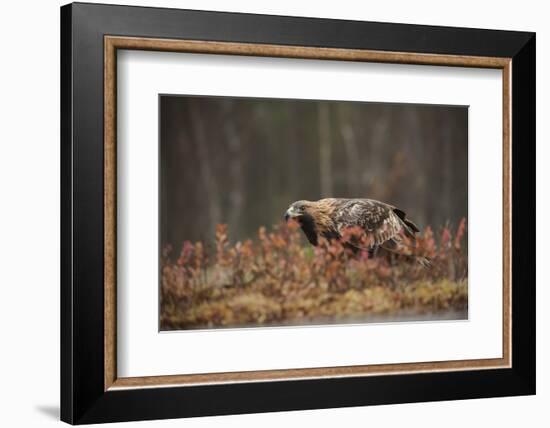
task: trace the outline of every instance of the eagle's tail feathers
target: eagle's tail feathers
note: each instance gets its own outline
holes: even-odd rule
[[[403,219],[404,223],[415,232],[420,232],[420,230],[416,224],[409,219],[408,218],[404,218],[406,219]]]
[[[402,223],[404,227],[405,233],[414,239],[415,233],[420,231],[417,225],[409,219],[406,217],[406,213],[398,208],[394,208],[393,210],[397,216],[398,216]]]

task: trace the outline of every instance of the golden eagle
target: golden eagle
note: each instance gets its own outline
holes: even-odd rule
[[[346,230],[352,228],[361,230],[361,245],[348,240],[345,245],[355,250],[368,250],[370,255],[377,255],[381,248],[387,252],[413,258],[425,267],[429,265],[429,259],[410,254],[411,241],[414,247],[415,235],[419,230],[415,223],[408,219],[405,212],[391,205],[372,199],[362,199],[328,198],[317,201],[300,200],[291,204],[285,214],[285,221],[292,219],[298,222],[302,230],[311,244],[317,246],[320,235],[328,240],[341,239]]]

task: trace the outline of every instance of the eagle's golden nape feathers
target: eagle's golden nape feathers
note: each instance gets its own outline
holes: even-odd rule
[[[294,219],[299,223],[309,242],[314,246],[318,245],[319,237],[342,240],[350,228],[361,231],[364,235],[361,239],[361,246],[366,246],[370,254],[380,247],[388,251],[408,258],[413,257],[423,266],[429,266],[429,259],[413,255],[410,251],[402,252],[403,245],[414,248],[415,236],[420,231],[417,225],[409,219],[404,211],[386,203],[371,199],[326,198],[316,201],[299,200],[291,204],[285,214],[285,220]],[[348,242],[351,247],[358,247],[358,243]],[[412,245],[406,243],[407,239],[412,241]]]

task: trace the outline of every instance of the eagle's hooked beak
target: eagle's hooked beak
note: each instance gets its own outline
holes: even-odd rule
[[[284,218],[286,223],[289,219],[298,217],[302,214],[300,212],[293,207],[291,206],[285,213]]]

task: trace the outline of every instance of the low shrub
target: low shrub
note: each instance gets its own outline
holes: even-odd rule
[[[321,241],[317,248],[305,243],[298,226],[292,223],[275,226],[269,231],[264,227],[259,228],[257,239],[230,244],[226,225],[217,225],[214,245],[209,246],[202,242],[184,242],[177,257],[170,245],[163,249],[161,260],[161,329],[172,329],[265,325],[281,325],[367,321],[382,316],[388,320],[421,314],[441,314],[446,311],[466,312],[467,306],[467,252],[463,243],[466,225],[464,218],[454,230],[447,225],[436,233],[427,226],[405,257],[391,253],[373,257],[359,245],[352,247],[346,244],[356,236],[354,229],[347,232],[341,241]],[[430,267],[424,267],[411,257],[429,257]]]

